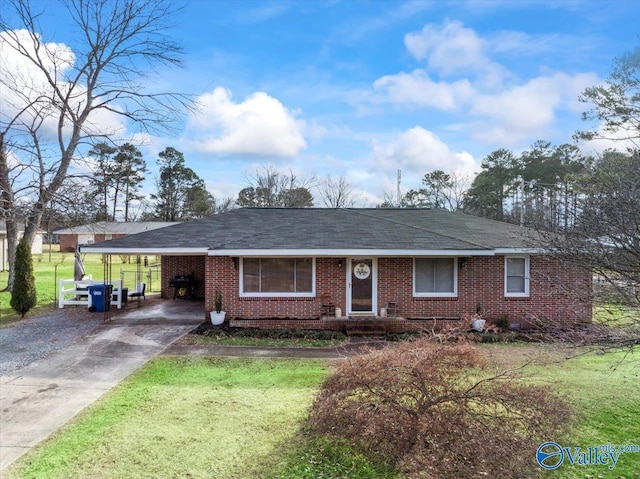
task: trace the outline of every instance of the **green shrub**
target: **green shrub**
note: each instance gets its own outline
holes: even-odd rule
[[[311,429],[320,434],[329,434],[352,442],[362,451],[371,457],[380,458],[396,466],[409,478],[465,478],[478,477],[511,478],[516,470],[519,477],[533,477],[539,469],[531,454],[522,451],[535,451],[540,442],[556,435],[569,417],[569,406],[545,388],[521,383],[510,375],[492,373],[478,349],[467,344],[435,345],[425,338],[342,361],[324,384],[310,414],[309,422]]]
[[[35,278],[33,274],[33,263],[30,244],[23,237],[19,242],[16,250],[15,265],[15,275],[10,304],[13,309],[23,317],[31,309],[36,305],[37,299],[35,284]]]
[[[344,340],[346,337],[343,332],[327,330],[308,330],[286,329],[269,329],[247,328],[228,328],[223,330],[222,328],[210,329],[208,325],[204,325],[202,328],[198,328],[194,333],[214,337],[232,337],[249,338],[272,339],[294,339],[317,340]]]
[[[412,341],[418,339],[424,335],[420,332],[389,332],[385,334],[385,340],[388,341],[398,342],[401,341]]]
[[[502,317],[495,321],[496,326],[501,329],[507,332],[510,328],[510,323],[508,317]]]

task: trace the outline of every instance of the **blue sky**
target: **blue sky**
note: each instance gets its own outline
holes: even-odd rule
[[[169,138],[153,137],[144,149],[149,166],[154,170],[157,152],[171,145],[184,153],[188,165],[202,177],[215,197],[236,196],[256,167],[266,165],[304,177],[343,176],[353,185],[358,206],[374,206],[386,193],[395,194],[397,169],[402,169],[402,191],[417,187],[423,175],[438,168],[470,177],[485,156],[501,147],[520,153],[540,138],[555,144],[570,142],[573,132],[586,126],[579,117],[585,106],[576,100],[584,88],[601,82],[610,73],[612,59],[640,45],[640,2],[632,0],[600,1],[364,1],[315,0],[299,1],[230,1],[188,0],[185,8],[176,18],[172,35],[185,47],[185,69],[164,72],[159,80],[166,89],[194,94],[201,105],[200,113],[187,116],[181,129]],[[45,41],[65,42],[64,31],[61,37],[44,37]],[[603,145],[584,145],[587,151]]]

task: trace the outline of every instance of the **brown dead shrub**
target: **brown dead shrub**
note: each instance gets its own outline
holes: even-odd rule
[[[335,371],[325,382],[310,414],[310,427],[317,432],[346,438],[372,457],[394,464],[410,478],[533,477],[539,469],[534,462],[535,451],[541,442],[555,438],[569,418],[569,406],[544,387],[524,384],[511,372],[495,373],[484,361],[478,349],[467,344],[435,345],[426,338],[345,360],[338,365]]]

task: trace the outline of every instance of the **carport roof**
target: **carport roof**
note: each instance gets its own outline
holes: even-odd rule
[[[505,223],[448,211],[423,209],[393,209],[243,208],[204,218],[83,247],[83,252],[122,254],[209,254],[230,256],[299,254],[322,255],[365,253],[383,255],[409,254],[413,252],[425,252],[429,254],[493,254],[499,250],[523,250],[532,248],[528,239],[533,231]]]
[[[112,234],[131,235],[172,225],[179,224],[179,222],[166,222],[154,221],[132,222],[114,222],[103,221],[99,222],[55,230],[53,233],[61,235],[66,234]]]

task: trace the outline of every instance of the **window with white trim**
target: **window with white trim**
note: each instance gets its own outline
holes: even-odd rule
[[[315,273],[315,262],[313,258],[242,258],[240,292],[242,296],[259,296],[310,297],[315,295],[314,281]]]
[[[457,297],[457,258],[414,258],[414,296],[435,297]]]
[[[529,297],[529,272],[530,264],[528,256],[507,256],[505,259],[505,296],[510,297]]]

